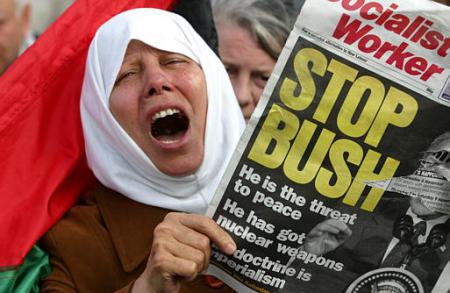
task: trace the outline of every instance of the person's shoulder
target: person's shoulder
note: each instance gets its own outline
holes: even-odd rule
[[[52,268],[52,273],[46,278],[45,283],[46,288],[58,287],[62,284],[69,284],[60,291],[66,292],[66,287],[75,288],[79,292],[111,292],[128,284],[130,275],[124,274],[121,269],[121,263],[103,216],[100,198],[102,193],[95,189],[87,193],[78,204],[71,208],[58,223],[51,228],[43,237],[40,242],[42,247],[50,256],[50,261]],[[92,267],[95,267],[95,273],[93,273]]]
[[[41,242],[46,249],[51,252],[59,251],[62,247],[64,251],[76,250],[77,247],[86,245],[88,240],[100,230],[102,230],[102,223],[101,214],[97,205],[94,193],[89,192],[73,207],[52,227],[48,230],[46,234],[42,237]]]

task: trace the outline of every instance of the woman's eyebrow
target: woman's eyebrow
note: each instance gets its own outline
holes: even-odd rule
[[[132,52],[125,55],[121,65],[120,67],[120,71],[121,70],[126,67],[135,66],[139,64],[140,57],[138,52]]]
[[[123,59],[122,64],[125,64],[127,62],[131,62],[135,59],[136,59],[137,52],[126,52]]]

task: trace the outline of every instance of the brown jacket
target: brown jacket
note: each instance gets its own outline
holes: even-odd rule
[[[157,224],[161,222],[168,211],[163,209],[140,204],[103,187],[99,186],[87,195],[80,204],[74,207],[44,236],[42,243],[51,256],[52,273],[42,282],[41,292],[83,292],[94,293],[119,291],[124,292],[130,292],[134,280],[142,273],[145,268],[152,242],[153,230]],[[224,285],[218,289],[214,289],[208,285],[205,278],[201,276],[192,282],[183,286],[181,292],[215,292],[219,293],[233,292],[230,288]]]

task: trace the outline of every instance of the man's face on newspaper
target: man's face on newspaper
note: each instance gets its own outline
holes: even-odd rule
[[[420,160],[420,164],[419,169],[433,172],[444,180],[450,181],[450,131],[441,135],[433,141],[427,151],[423,155],[422,159]],[[417,215],[422,216],[427,216],[432,215],[437,213],[428,208],[421,197],[414,197],[416,198],[411,198],[410,203],[412,211]],[[447,190],[447,195],[450,200],[450,190]]]

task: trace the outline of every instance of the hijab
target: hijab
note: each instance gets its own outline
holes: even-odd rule
[[[135,201],[145,204],[184,212],[204,212],[212,198],[243,130],[245,123],[227,74],[220,60],[184,18],[171,12],[149,8],[141,8],[127,11],[117,15],[100,27],[91,43],[88,54],[85,75],[82,88],[80,109],[88,163],[98,180],[104,185]],[[128,45],[131,40],[138,40],[157,49],[185,55],[199,64],[203,71],[206,81],[208,102],[205,135],[205,148],[203,162],[195,173],[178,177],[170,176],[160,172],[150,159],[137,145],[114,118],[109,108],[109,98]]]

